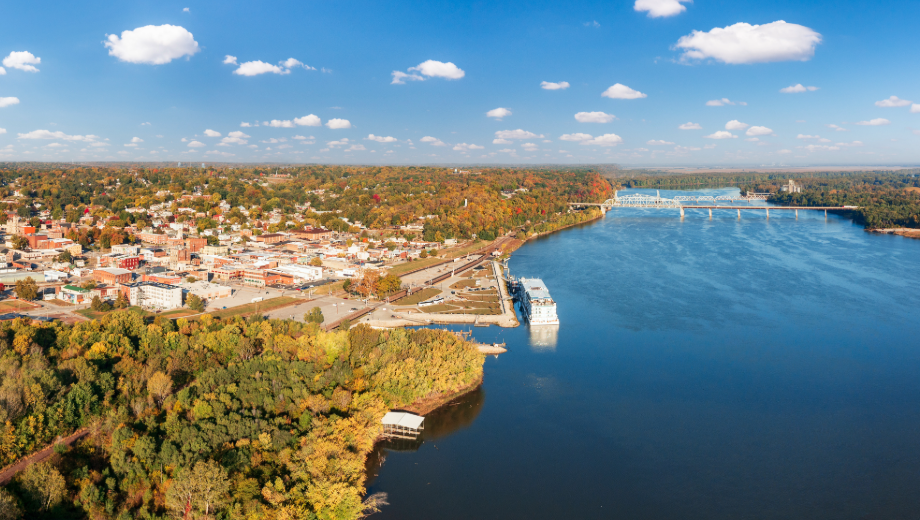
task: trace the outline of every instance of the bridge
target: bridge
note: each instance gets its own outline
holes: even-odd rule
[[[765,210],[768,219],[770,210],[793,210],[798,218],[798,210],[824,210],[826,218],[828,210],[851,210],[858,209],[858,206],[787,206],[721,205],[716,204],[708,205],[694,205],[682,204],[686,201],[704,202],[709,201],[715,202],[724,201],[732,202],[742,200],[750,202],[757,201],[764,201],[771,195],[767,193],[751,193],[741,196],[677,196],[673,198],[662,198],[657,191],[655,196],[640,194],[631,194],[620,196],[615,192],[614,197],[601,203],[586,203],[578,202],[568,204],[573,208],[593,206],[598,206],[605,212],[615,208],[668,209],[679,209],[682,219],[685,215],[685,209],[708,209],[711,219],[713,209],[728,210],[736,210],[740,220],[742,210]]]

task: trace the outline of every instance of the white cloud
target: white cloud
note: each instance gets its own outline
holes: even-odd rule
[[[607,123],[616,119],[616,116],[602,112],[579,112],[574,116],[577,121],[583,123]]]
[[[237,65],[237,57],[230,55],[225,55],[225,57],[222,63],[225,64],[230,64]]]
[[[773,130],[764,126],[753,126],[747,130],[746,135],[751,136],[758,136],[769,135],[773,134]]]
[[[611,133],[602,135],[589,140],[585,140],[580,143],[583,145],[613,146],[615,146],[623,142],[622,138],[620,136]]]
[[[531,132],[520,129],[510,130],[496,131],[494,136],[498,139],[504,139],[509,140],[520,139],[518,140],[544,138],[542,134],[538,135]]]
[[[190,8],[186,7],[184,9],[183,7],[183,12],[190,12]]]
[[[461,143],[454,146],[452,150],[459,151],[466,151],[482,149],[485,147],[479,145],[463,143]]]
[[[442,62],[434,60],[427,60],[417,66],[408,68],[406,73],[399,71],[393,71],[391,84],[405,84],[405,80],[414,81],[422,81],[431,77],[453,80],[459,79],[465,76],[465,72],[461,69],[451,62]],[[421,74],[411,73],[414,71]]]
[[[834,124],[827,124],[826,126],[835,130],[836,131],[848,131],[848,129],[844,128]]]
[[[300,126],[321,126],[321,119],[317,116],[313,114],[311,114],[298,118],[296,118],[292,121],[296,124]]]
[[[662,140],[650,140],[645,144],[653,146],[664,145],[674,145],[675,143]]]
[[[836,146],[847,147],[860,147],[864,145],[864,143],[860,141],[856,140],[858,141],[853,141],[849,143],[841,142],[835,143]]]
[[[226,157],[230,157],[235,155],[235,154],[227,152],[215,150],[211,150],[213,151],[209,151],[205,152],[205,155],[217,155]]]
[[[745,141],[752,142],[758,142],[760,141],[759,138],[755,137],[750,137],[752,138],[746,138]]]
[[[286,68],[289,69],[296,67],[301,67],[307,70],[316,70],[315,68],[303,63],[296,59],[292,58],[288,58],[287,60],[279,63]]]
[[[327,146],[332,147],[343,146],[348,144],[350,139],[346,138],[342,138],[342,139],[335,141],[329,141],[327,142]]]
[[[447,146],[447,144],[436,138],[431,136],[425,136],[419,140],[424,143],[429,143],[433,146]]]
[[[681,130],[701,130],[702,126],[697,123],[687,122],[688,123],[681,124],[678,128]]]
[[[70,141],[79,141],[92,142],[99,138],[99,136],[93,135],[69,135],[59,131],[51,131],[42,129],[26,133],[19,133],[17,139],[58,139]]]
[[[192,140],[194,141],[189,142],[187,146],[191,148],[198,148],[208,146],[196,140]]]
[[[703,137],[711,139],[726,139],[737,138],[737,136],[727,131],[718,131],[714,133]]]
[[[636,0],[634,6],[634,10],[640,12],[646,11],[649,17],[653,18],[658,17],[668,17],[677,15],[686,10],[686,7],[680,2],[690,2],[693,0]]]
[[[836,151],[841,149],[837,146],[821,145],[816,145],[813,144],[802,147],[809,152],[820,151]]]
[[[16,97],[0,97],[0,108],[1,108],[17,104],[21,101]]]
[[[129,144],[125,144],[122,146],[129,147],[135,147],[139,146],[135,143],[127,143]],[[53,143],[56,144],[58,143]]]
[[[205,135],[209,137],[220,137],[222,134],[219,132],[215,131],[211,129],[206,129],[204,132]]]
[[[890,98],[882,100],[875,102],[875,106],[888,108],[895,107],[902,107],[907,106],[912,104],[912,102],[907,100],[901,99],[896,96],[890,96]]]
[[[327,121],[326,126],[331,129],[347,129],[352,127],[351,122],[345,119],[334,118]]]
[[[781,20],[763,25],[753,25],[746,23],[739,23],[723,28],[713,28],[710,32],[694,31],[689,35],[681,37],[675,45],[675,49],[684,49],[681,60],[702,59],[710,58],[729,64],[742,64],[784,61],[808,61],[814,54],[815,46],[822,41],[821,35],[810,28]]]
[[[501,120],[505,117],[512,115],[512,113],[509,109],[505,108],[499,107],[486,112],[487,117],[496,118],[497,120]]]
[[[796,138],[799,139],[820,139],[820,135],[814,135],[798,134]]]
[[[4,134],[7,133],[7,130],[3,128],[0,128],[0,134]],[[8,145],[8,148],[11,148],[12,146],[13,145]]]
[[[278,128],[294,128],[295,124],[289,120],[272,120],[264,124],[267,126]]]
[[[537,151],[539,148],[537,144],[533,143],[524,143],[520,146],[526,151],[531,152]]]
[[[231,144],[237,144],[244,145],[248,143],[246,139],[250,138],[250,136],[241,131],[233,131],[228,133],[228,136],[222,139],[220,145],[227,146]]]
[[[362,144],[354,144],[344,151],[365,151],[366,147]]]
[[[725,128],[727,130],[743,130],[749,127],[749,125],[741,122],[737,120],[733,120],[726,123]]]
[[[866,121],[862,121],[855,123],[856,125],[867,126],[881,126],[890,124],[890,121],[884,118],[878,118]]]
[[[911,107],[910,112],[913,113],[920,113],[920,104],[912,104]]]
[[[787,154],[792,153],[792,151],[787,149],[782,149],[775,152],[778,154]]]
[[[31,72],[40,72],[34,65],[37,65],[41,63],[41,59],[26,51],[14,51],[2,60],[2,64],[6,67]]]
[[[586,27],[590,27],[599,28],[600,26],[600,24],[595,20],[591,22],[586,22],[582,24]],[[690,0],[686,0],[688,1]]]
[[[198,44],[191,33],[182,27],[167,24],[159,26],[150,25],[131,30],[121,32],[121,38],[117,35],[109,35],[105,45],[109,50],[109,54],[125,62],[156,65],[168,63],[173,60],[185,56],[192,56],[200,50]]]
[[[646,98],[647,95],[622,84],[616,83],[610,87],[601,94],[602,97],[607,97],[613,99],[635,99]]]
[[[369,134],[365,139],[381,143],[390,143],[398,141],[395,137],[387,136],[386,137],[382,136],[377,136],[373,134]]]
[[[133,143],[140,143],[144,140],[138,137],[133,137],[130,142]]]
[[[228,132],[228,136],[232,138],[249,138],[250,136],[241,131],[233,131],[229,133]]]
[[[238,68],[232,72],[233,74],[246,76],[253,76],[267,73],[271,73],[283,75],[291,73],[290,70],[276,65],[260,61],[259,60],[258,60],[241,63]]]
[[[563,90],[569,88],[570,84],[566,81],[558,82],[553,82],[541,81],[541,88],[547,90]]]
[[[712,106],[719,107],[717,106],[736,105],[740,105],[745,106],[748,104],[745,102],[734,102],[726,98],[720,98],[722,99],[710,100],[706,102],[706,106]]]
[[[497,139],[493,139],[492,143],[494,144],[498,144],[505,145],[512,144],[512,141],[505,139],[499,138],[495,138]]]
[[[780,93],[802,93],[810,91],[815,91],[819,89],[819,87],[811,86],[804,86],[801,84],[798,84],[791,86],[780,89]]]

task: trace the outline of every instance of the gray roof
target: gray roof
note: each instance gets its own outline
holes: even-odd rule
[[[425,418],[423,417],[404,412],[389,412],[382,418],[381,422],[383,425],[398,426],[405,428],[415,429],[419,429]]]
[[[527,279],[522,278],[521,283],[523,287],[531,299],[551,299],[550,294],[544,282],[540,279],[533,278]]]

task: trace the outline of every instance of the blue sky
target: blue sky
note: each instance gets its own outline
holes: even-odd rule
[[[6,6],[0,45],[0,160],[165,160],[191,162],[461,163],[563,163],[612,162],[631,165],[911,165],[920,163],[920,95],[914,27],[920,15],[920,2],[663,0],[617,0],[605,2],[311,2],[15,2]],[[541,88],[543,82],[569,86],[552,90]]]

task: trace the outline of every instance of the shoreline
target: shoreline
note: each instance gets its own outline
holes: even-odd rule
[[[881,234],[889,234],[901,236],[907,238],[920,239],[920,229],[912,228],[879,228],[875,229],[866,229],[867,232]]]

